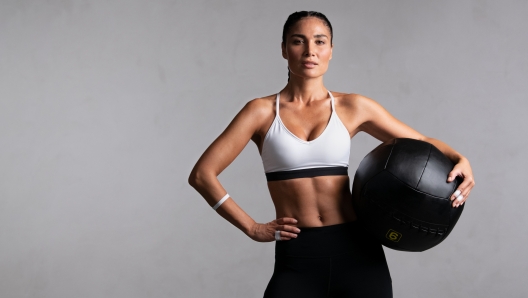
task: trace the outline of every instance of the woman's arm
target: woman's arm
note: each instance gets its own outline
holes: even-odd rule
[[[247,103],[222,133],[206,150],[199,159],[190,174],[188,181],[204,198],[212,208],[227,192],[216,177],[240,154],[255,133],[256,134],[265,121],[270,109],[266,107],[266,102],[261,99],[256,99]],[[288,218],[278,219],[264,225],[258,224],[241,208],[236,204],[232,198],[229,198],[216,210],[219,214],[251,238],[257,241],[273,241],[275,230],[279,229],[282,230],[281,235],[286,241],[289,236],[294,237],[289,231],[293,230],[289,227],[284,227],[285,224],[294,223],[297,221]]]
[[[447,181],[450,182],[457,176],[461,176],[464,180],[458,187],[463,198],[455,201],[456,196],[451,196],[454,208],[464,203],[475,184],[470,163],[465,157],[443,142],[437,139],[427,137],[397,119],[379,104],[375,101],[367,97],[355,94],[356,105],[361,113],[361,124],[359,129],[371,135],[381,141],[384,142],[394,138],[410,138],[425,141],[430,143],[436,147],[451,160],[456,164],[448,176]]]

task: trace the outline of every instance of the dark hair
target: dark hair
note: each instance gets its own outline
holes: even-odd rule
[[[285,23],[283,28],[282,39],[283,44],[286,45],[286,38],[289,31],[298,21],[304,18],[309,17],[315,17],[321,20],[324,24],[324,25],[328,27],[330,31],[330,39],[332,45],[333,35],[333,30],[331,24],[325,15],[319,12],[313,11],[298,11],[289,15]],[[290,77],[290,72],[288,67],[288,82]]]

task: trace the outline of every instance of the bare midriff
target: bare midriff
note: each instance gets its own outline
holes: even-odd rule
[[[291,180],[269,181],[268,186],[272,200],[275,206],[277,218],[286,217],[294,218],[299,221],[296,226],[301,227],[318,227],[339,224],[356,220],[356,216],[352,204],[352,199],[350,189],[350,181],[348,176],[317,176],[319,177],[289,179]]]

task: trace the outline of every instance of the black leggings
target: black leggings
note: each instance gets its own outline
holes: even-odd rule
[[[263,298],[300,297],[306,298],[341,297],[350,297],[387,298],[392,297],[392,283],[382,246],[367,236],[356,222],[351,222],[329,226],[308,228],[302,228],[297,238],[289,240],[276,242],[274,271]]]

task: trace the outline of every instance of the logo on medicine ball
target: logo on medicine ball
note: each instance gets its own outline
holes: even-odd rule
[[[398,232],[391,229],[390,228],[386,235],[386,238],[394,242],[399,242],[402,236],[402,234]]]

